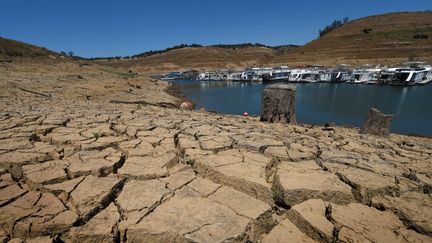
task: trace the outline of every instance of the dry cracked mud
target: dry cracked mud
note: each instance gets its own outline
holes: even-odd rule
[[[336,127],[332,130],[318,126],[271,124],[259,122],[258,118],[222,115],[204,112],[185,111],[148,104],[136,105],[131,97],[128,102],[109,103],[104,100],[72,100],[66,97],[56,99],[25,94],[29,97],[2,98],[0,120],[0,241],[5,242],[298,242],[432,242],[432,139],[392,134],[387,138],[359,134],[357,129]],[[155,100],[160,99],[150,93],[147,98]]]
[[[27,113],[23,111],[6,111],[1,114],[0,168],[0,232],[3,241],[36,239],[49,241],[82,242],[283,242],[290,240],[309,242],[386,242],[431,242],[432,232],[430,220],[432,208],[431,187],[431,174],[432,147],[429,139],[392,135],[388,138],[360,135],[355,130],[335,127],[333,131],[323,131],[321,127],[300,126],[261,123],[257,119],[186,111],[149,106],[139,108],[128,105],[107,105],[104,110],[96,109],[59,111],[54,108]],[[413,147],[405,145],[407,139],[416,141]],[[48,122],[50,126],[48,133],[44,128]]]

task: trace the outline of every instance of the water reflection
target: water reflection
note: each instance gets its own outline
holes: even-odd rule
[[[297,117],[300,123],[323,124],[327,122],[334,122],[338,124],[349,124],[359,127],[363,122],[370,108],[375,107],[386,113],[395,114],[392,131],[400,133],[410,133],[426,135],[432,135],[432,114],[431,110],[432,104],[432,85],[411,87],[380,86],[372,85],[337,84],[318,83],[313,84],[297,84],[296,103]],[[213,81],[183,81],[174,81],[181,86],[186,94],[199,108],[204,107],[209,110],[232,114],[242,114],[246,112],[252,115],[260,115],[261,94],[265,84],[258,83]]]
[[[398,104],[396,112],[396,116],[398,116],[400,114],[402,106],[404,103],[405,99],[407,95],[408,89],[408,87],[403,87],[401,93]]]

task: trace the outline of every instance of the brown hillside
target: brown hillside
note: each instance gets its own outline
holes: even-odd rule
[[[54,59],[60,57],[66,58],[67,57],[57,53],[49,50],[45,48],[36,46],[29,44],[13,40],[4,38],[0,38],[0,60],[5,61],[9,61],[13,59],[20,59],[25,58],[43,60]]]
[[[420,13],[407,12],[403,13],[393,13],[368,17],[352,21],[343,26],[332,31],[320,38],[290,52],[276,57],[273,62],[277,63],[304,64],[312,63],[331,64],[349,63],[354,65],[368,63],[396,63],[410,59],[419,59],[428,61],[432,61],[432,13]],[[426,39],[414,39],[415,34],[424,34],[429,37]]]
[[[129,69],[140,72],[157,72],[169,70],[198,69],[234,68],[241,68],[247,66],[252,66],[268,62],[277,56],[279,52],[266,47],[252,47],[233,49],[213,47],[196,47],[192,48],[186,48],[178,49],[142,58],[130,60],[113,60],[109,61],[105,60],[100,62],[111,66]]]
[[[288,64],[292,66],[299,66],[309,64],[318,64],[331,65],[344,63],[353,65],[370,64],[390,64],[404,62],[410,59],[417,59],[432,62],[432,13],[406,12],[404,13],[393,13],[367,17],[352,21],[301,47],[286,51],[279,51],[264,47],[248,47],[235,49],[215,47],[191,47],[173,50],[158,54],[136,59],[116,60],[99,60],[98,63],[125,70],[131,70],[148,74],[175,70],[198,69],[240,68],[258,65],[275,65]],[[0,62],[25,59],[44,60],[50,62],[69,61],[73,59],[47,49],[2,38],[0,42]],[[426,38],[413,38],[419,34]]]
[[[281,52],[262,47],[256,48],[227,49],[221,48],[186,48],[169,51],[165,53],[132,60],[100,61],[111,66],[143,72],[159,72],[171,70],[179,70],[192,68],[199,69],[232,68],[256,65],[275,65],[288,64],[292,66],[300,66],[310,64],[318,64],[331,65],[344,63],[353,65],[370,64],[391,64],[404,62],[410,59],[417,59],[432,62],[432,13],[406,12],[402,13],[393,13],[367,17],[352,21],[305,45],[290,51]],[[428,39],[414,39],[415,34],[422,34],[427,35]]]
[[[155,80],[129,72],[123,72],[113,68],[97,64],[84,59],[67,57],[53,51],[16,41],[5,39],[0,39],[0,105],[2,109],[21,102],[25,103],[29,100],[36,104],[39,100],[47,100],[53,104],[66,105],[61,102],[69,102],[73,105],[77,102],[101,102],[105,104],[113,101],[132,102],[169,106],[175,106],[179,100],[162,91],[169,88],[167,83]],[[28,109],[33,109],[29,102]],[[153,101],[157,99],[159,103]]]

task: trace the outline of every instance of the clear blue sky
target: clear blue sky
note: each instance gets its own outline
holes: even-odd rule
[[[220,0],[216,1],[192,0],[70,0],[0,0],[0,36],[30,43],[57,51],[74,51],[76,55],[87,57],[103,56],[130,55],[150,50],[162,49],[181,43],[196,43],[206,45],[224,43],[258,42],[269,45],[294,44],[304,44],[316,37],[319,29],[336,19],[347,17],[351,19],[388,12],[432,10],[432,0],[301,0],[297,1],[269,0],[265,1],[249,0]]]

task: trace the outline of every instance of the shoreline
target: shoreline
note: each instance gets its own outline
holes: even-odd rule
[[[185,95],[183,91],[180,86],[180,85],[167,81],[163,81],[166,82],[167,82],[168,86],[163,91],[169,95],[170,95],[179,100],[179,103],[177,104],[178,108],[182,102],[188,102],[192,103],[193,106],[195,106],[195,103]],[[164,80],[159,80],[162,81]]]
[[[432,135],[428,134],[428,132],[424,133],[417,133],[412,130],[414,129],[404,129],[408,131],[403,132],[394,130],[390,132],[393,134],[404,135],[406,136],[424,138],[432,138]],[[177,84],[167,81],[172,84],[171,91],[175,91],[174,95],[175,95],[181,99],[190,101],[190,98],[186,96],[183,90],[184,88],[188,91],[188,88],[184,87],[183,88],[181,84]],[[242,117],[242,113],[238,113],[234,114],[230,113],[226,113],[220,110],[208,110],[208,107],[205,106],[205,102],[201,104],[199,101],[195,101],[194,106],[198,105],[203,108],[208,112],[223,115],[234,115]],[[321,123],[298,123],[300,124],[320,126],[324,126],[324,124],[329,123],[334,123],[334,121],[325,121]],[[342,123],[336,126],[356,128],[360,128],[362,123],[357,127],[352,124],[345,124]],[[260,114],[255,112],[255,115],[250,115],[250,117],[258,117],[259,119]],[[250,109],[257,110],[255,106]],[[362,118],[363,122],[366,118],[366,116]],[[396,127],[394,129],[400,130],[400,128]],[[210,103],[206,105],[211,105]],[[190,94],[193,95],[193,93]],[[392,124],[395,125],[397,124]]]

